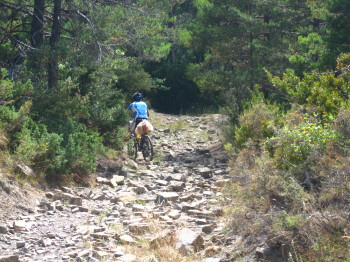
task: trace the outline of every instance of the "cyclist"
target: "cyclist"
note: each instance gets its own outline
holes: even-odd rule
[[[130,124],[129,131],[133,133],[135,132],[135,129],[137,125],[145,119],[148,119],[149,115],[148,108],[146,103],[142,101],[143,97],[142,97],[141,93],[137,92],[138,93],[133,94],[132,98],[134,102],[129,105],[127,109],[133,112],[133,119]],[[140,138],[139,136],[136,136],[139,142]]]

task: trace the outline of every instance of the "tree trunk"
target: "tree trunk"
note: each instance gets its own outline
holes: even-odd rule
[[[253,90],[254,86],[254,50],[253,43],[254,39],[253,32],[253,22],[254,24],[253,20],[250,25],[249,42],[249,67],[250,81],[249,85],[251,90]],[[253,4],[251,3],[249,7],[249,12],[248,10],[249,16],[253,17],[252,16],[253,10]]]
[[[48,68],[48,87],[51,88],[55,88],[57,87],[58,79],[58,61],[57,48],[60,37],[60,26],[61,4],[62,4],[61,0],[54,0],[54,6],[53,21],[51,34],[50,43],[50,56]]]
[[[44,19],[45,7],[45,0],[34,0],[34,8],[33,12],[32,19],[30,34],[30,39],[31,45],[34,49],[29,54],[29,65],[36,73],[31,79],[34,86],[37,86],[39,82],[41,69],[42,69],[42,62],[43,54],[40,50],[43,44]]]
[[[45,1],[43,0],[34,0],[34,10],[32,19],[31,30],[31,43],[32,47],[36,48],[40,48],[42,46],[43,42],[43,37],[44,19],[45,5]]]

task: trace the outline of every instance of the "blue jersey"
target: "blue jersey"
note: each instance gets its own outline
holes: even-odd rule
[[[146,103],[145,103],[142,101],[135,101],[129,105],[128,110],[129,110],[133,111],[134,115],[134,119],[148,119],[148,115],[147,113],[148,111]]]

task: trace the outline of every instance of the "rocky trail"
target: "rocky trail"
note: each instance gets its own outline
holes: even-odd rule
[[[236,237],[229,238],[222,233],[224,228],[223,217],[223,209],[220,204],[221,188],[230,179],[228,161],[220,142],[219,128],[224,122],[221,115],[211,115],[200,117],[183,116],[179,117],[155,114],[151,120],[156,130],[150,135],[157,154],[152,162],[146,163],[139,154],[136,162],[126,158],[121,161],[100,160],[97,167],[95,187],[64,187],[47,191],[33,198],[23,200],[15,212],[0,209],[0,262],[24,261],[135,261],[203,261],[208,262],[231,261],[225,247],[229,248],[241,240]]]

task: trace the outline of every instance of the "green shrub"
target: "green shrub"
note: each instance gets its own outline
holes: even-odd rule
[[[14,90],[13,90],[15,83],[10,79],[5,78],[7,77],[8,73],[6,69],[2,68],[0,71],[1,71],[0,76],[0,101],[4,102],[7,101],[11,100],[13,98],[13,94]]]
[[[23,126],[20,132],[16,134],[16,138],[15,142],[17,145],[14,152],[14,156],[21,161],[28,165],[30,165],[42,171],[50,171],[55,170],[59,168],[63,165],[64,159],[64,151],[61,145],[63,139],[60,135],[52,133],[48,133],[46,126],[41,124],[37,124],[31,120],[28,120]]]
[[[257,98],[243,113],[239,118],[239,125],[236,129],[235,136],[235,143],[237,147],[242,148],[246,142],[250,139],[255,143],[258,144],[274,134],[275,130],[275,122],[278,115],[278,111],[277,107],[268,104],[261,98]]]
[[[25,82],[23,83],[19,81],[15,82],[12,80],[7,78],[7,69],[1,69],[0,78],[0,104],[1,102],[0,111],[0,124],[11,132],[15,132],[19,130],[21,126],[26,120],[28,117],[32,102],[25,97],[30,97],[29,93],[30,94],[33,89],[30,81]]]
[[[69,135],[68,141],[66,149],[67,169],[73,171],[93,171],[95,166],[95,162],[96,162],[98,158],[97,154],[103,152],[103,148],[102,141],[101,137],[95,132],[88,133],[83,131],[79,132],[76,132]]]
[[[266,147],[269,152],[275,159],[278,167],[284,169],[288,169],[293,166],[298,165],[305,161],[312,152],[324,153],[328,145],[336,141],[338,137],[337,132],[331,127],[331,123],[322,123],[314,117],[310,116],[307,114],[297,114],[297,117],[301,119],[299,125],[287,125],[280,129],[278,135],[266,141]]]
[[[282,212],[278,214],[274,220],[274,226],[278,228],[275,229],[279,230],[283,230],[292,231],[298,229],[298,227],[302,227],[307,221],[305,217],[304,217],[300,214],[293,215],[286,212]]]
[[[320,115],[325,114],[337,115],[339,108],[347,103],[350,93],[348,82],[349,74],[346,70],[339,76],[335,73],[323,73],[325,74],[314,73],[306,75],[303,78],[297,77],[293,71],[289,70],[281,77],[274,77],[268,72],[268,76],[272,84],[286,94],[287,98],[291,104],[296,103],[300,105],[306,105],[309,107],[314,107],[316,112]],[[349,65],[349,54],[344,54],[338,58],[338,70],[341,71]]]

